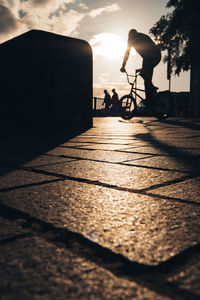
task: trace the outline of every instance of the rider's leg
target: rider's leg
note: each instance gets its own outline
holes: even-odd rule
[[[145,91],[146,99],[146,106],[149,107],[152,105],[150,103],[152,98],[155,93],[155,88],[152,83],[153,70],[153,66],[152,65],[149,61],[145,60],[143,60],[143,64],[142,69],[140,73],[141,76],[144,80]]]
[[[160,62],[161,58],[160,54],[157,55],[153,57],[143,59],[143,62],[142,69],[140,73],[140,74],[144,80],[145,90],[147,107],[151,107],[151,102],[153,98],[154,94],[155,95],[158,88],[153,85],[152,80],[154,67]]]
[[[155,94],[155,93],[152,88],[152,84],[151,80],[149,80],[148,78],[144,80],[145,91],[146,99],[146,106],[147,110],[151,111],[150,110],[152,105],[151,106],[152,99]]]

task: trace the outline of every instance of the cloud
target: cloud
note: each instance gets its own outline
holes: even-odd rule
[[[79,26],[80,21],[84,18],[84,14],[74,10],[68,8],[67,4],[73,4],[76,0],[58,0],[54,1],[50,0],[23,0],[17,1],[9,0],[9,4],[7,0],[0,0],[0,41],[2,42],[8,39],[24,32],[31,29],[37,29],[49,31],[56,33],[65,35],[69,35],[76,34],[77,27]]]
[[[50,0],[26,0],[28,1],[24,1],[25,6],[26,5],[28,4],[33,7],[40,7],[40,8],[44,6],[47,7],[47,5],[50,9],[51,10],[56,10],[60,5],[64,5],[71,4],[75,2],[75,0],[58,0],[54,1]]]
[[[113,79],[113,74],[110,73],[112,72],[107,71],[109,72],[104,72],[100,73],[98,77],[94,83],[93,82],[93,87],[94,97],[98,97],[102,98],[104,97],[103,90],[106,89],[107,89],[110,94],[112,90],[114,88],[115,88],[119,96],[120,97],[126,94],[127,94],[129,87],[128,85],[125,77],[124,74],[123,74],[119,72],[119,76],[118,80]]]
[[[54,16],[49,20],[47,22],[47,27],[50,28],[51,26],[51,31],[57,33],[64,35],[71,35],[71,34],[75,35],[76,33],[77,28],[81,21],[84,17],[84,15],[77,12],[78,11],[72,10],[67,11],[69,12],[63,13],[58,17]]]
[[[5,6],[5,2],[4,1],[0,1],[0,33],[4,33],[2,34],[8,33],[16,29],[17,27],[17,21],[15,17],[11,11],[10,11],[8,7]]]
[[[89,9],[87,5],[84,3],[79,3],[79,5],[78,5],[81,9],[85,10]]]
[[[87,16],[94,18],[104,13],[111,13],[120,9],[118,5],[114,4],[99,8],[90,10],[87,5],[82,2],[76,3],[76,0],[0,0],[0,41],[2,42],[26,31],[32,29],[37,29],[44,30],[64,35],[78,36],[78,28],[82,20]]]
[[[68,10],[67,5],[70,4],[74,3],[75,0],[58,0],[54,1],[50,0],[29,0],[27,1],[16,5],[15,9],[17,12],[20,8],[27,12],[27,13],[31,15],[32,14],[43,17],[43,16],[48,17],[52,14],[56,13],[57,12],[63,12]]]
[[[90,13],[88,13],[89,16],[93,18],[94,18],[99,15],[105,12],[109,13],[112,12],[120,10],[120,8],[118,4],[111,4],[113,5],[109,5],[104,7],[91,10]]]
[[[42,6],[47,4],[51,1],[48,0],[33,0],[31,1],[33,5],[34,5]],[[24,2],[26,2],[25,0]]]
[[[102,83],[108,82],[108,80],[111,75],[108,73],[101,73],[99,77],[99,82]]]

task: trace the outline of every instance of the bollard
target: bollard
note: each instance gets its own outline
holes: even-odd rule
[[[1,128],[57,128],[64,128],[72,130],[86,130],[92,126],[92,49],[86,41],[38,30],[31,30],[0,45],[0,54],[1,60],[0,64],[1,70],[0,78],[1,82],[0,105],[0,120]]]

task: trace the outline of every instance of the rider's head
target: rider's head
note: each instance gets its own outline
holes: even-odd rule
[[[128,34],[128,39],[131,40],[135,38],[137,34],[137,30],[133,29],[131,29]]]
[[[115,89],[112,89],[112,92],[115,93]]]

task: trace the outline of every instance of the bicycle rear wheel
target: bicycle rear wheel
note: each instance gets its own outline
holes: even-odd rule
[[[170,93],[171,92],[165,91],[164,92],[160,92],[157,94],[155,96],[153,100],[153,113],[158,120],[159,118],[159,120],[168,118],[171,113],[172,113],[173,107],[173,102],[172,97]]]
[[[120,106],[119,111],[121,118],[127,120],[131,119],[134,115],[134,112],[135,114],[137,108],[135,99],[130,95],[126,95],[122,97],[121,96],[120,102]]]

